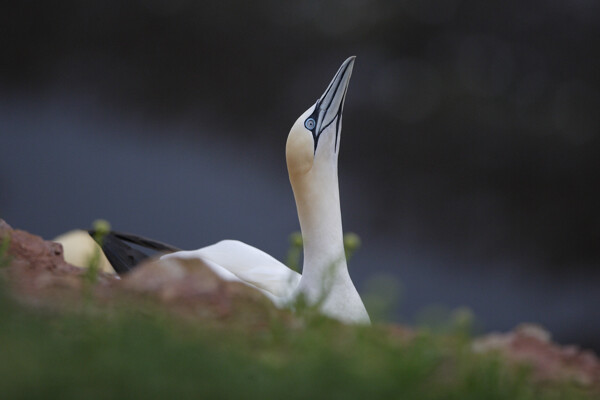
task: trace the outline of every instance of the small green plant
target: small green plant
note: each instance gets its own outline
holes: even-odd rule
[[[398,303],[402,293],[402,285],[393,275],[385,274],[380,274],[372,277],[366,283],[364,293],[362,297],[366,307],[373,322],[383,322],[392,320]]]
[[[344,235],[344,248],[346,259],[349,261],[358,249],[360,248],[362,243],[360,237],[356,233],[350,232]]]
[[[88,283],[93,285],[97,280],[98,275],[100,268],[101,252],[100,247],[101,249],[105,236],[111,231],[110,223],[104,220],[96,220],[93,224],[93,229],[94,233],[93,237],[96,242],[100,248],[96,248],[94,252],[88,261],[85,276],[84,274],[85,279]]]
[[[291,269],[298,272],[300,271],[300,263],[303,247],[303,240],[301,232],[296,231],[290,234],[289,239],[290,247],[289,247],[286,259],[286,265]],[[345,256],[347,261],[349,261],[361,245],[361,238],[355,233],[350,232],[345,234],[343,239]]]
[[[442,335],[453,335],[457,337],[470,338],[476,329],[477,325],[472,311],[466,307],[459,307],[455,309],[450,309],[444,306],[438,305],[433,305],[422,309],[417,318],[417,324],[422,330]]]
[[[302,253],[303,247],[303,241],[301,233],[296,231],[289,235],[289,239],[290,247],[289,247],[286,259],[286,265],[291,269],[297,272],[301,271],[300,270],[300,261]]]
[[[8,250],[10,246],[10,236],[6,235],[2,240],[0,244],[0,268],[3,268],[8,266],[11,262],[11,257],[8,253]]]
[[[320,308],[327,299],[336,278],[336,270],[344,260],[341,255],[340,258],[331,262],[327,267],[320,283],[319,294],[317,298],[309,301],[304,293],[301,293],[293,299],[289,305],[291,309],[295,310],[296,314],[301,315],[311,320],[319,320],[324,318],[319,311]],[[286,262],[287,266],[300,273],[300,257],[302,253],[303,245],[303,240],[300,232],[293,232],[289,237],[290,245]],[[361,246],[361,241],[358,235],[350,232],[344,235],[343,239],[345,259],[349,260]]]
[[[1,239],[0,246],[0,269],[6,268],[11,264],[12,258],[8,253],[10,245],[10,237],[8,235]],[[4,284],[4,275],[0,273],[0,303],[3,301],[2,296],[4,292],[3,288]]]

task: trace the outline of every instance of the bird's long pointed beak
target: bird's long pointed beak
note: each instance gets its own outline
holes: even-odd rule
[[[317,129],[319,133],[328,126],[335,121],[340,121],[342,116],[343,107],[349,82],[352,72],[356,56],[351,56],[343,62],[332,80],[323,94],[320,98],[317,103],[318,112]]]

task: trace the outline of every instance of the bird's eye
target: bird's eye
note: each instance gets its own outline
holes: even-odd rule
[[[310,130],[314,129],[315,125],[315,120],[312,118],[308,118],[305,122],[305,127]]]

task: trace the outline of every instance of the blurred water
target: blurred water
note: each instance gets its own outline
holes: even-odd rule
[[[240,140],[238,136],[228,134],[227,128],[207,122],[204,128],[181,121],[158,124],[124,116],[100,105],[91,97],[66,92],[35,96],[26,94],[0,98],[0,216],[16,227],[50,238],[69,229],[88,226],[95,218],[106,218],[118,230],[134,232],[187,248],[196,248],[227,238],[243,240],[283,260],[287,247],[287,235],[299,228],[285,166],[284,145],[287,132],[249,132],[250,137],[262,137],[262,141]],[[537,260],[508,254],[505,258],[488,257],[487,261],[477,261],[443,247],[436,241],[411,240],[407,233],[418,229],[419,219],[411,221],[401,208],[385,210],[396,229],[383,232],[371,222],[381,214],[378,181],[350,173],[346,167],[350,160],[342,157],[340,162],[341,190],[345,230],[359,232],[364,246],[354,257],[350,265],[351,273],[360,290],[368,279],[384,274],[393,274],[403,285],[396,316],[398,320],[410,322],[423,307],[437,303],[450,307],[466,306],[472,309],[485,328],[507,330],[524,321],[538,322],[549,328],[558,340],[600,347],[600,293],[598,289],[600,274],[578,270],[556,278],[528,267]],[[276,141],[282,147],[275,152],[264,141]]]

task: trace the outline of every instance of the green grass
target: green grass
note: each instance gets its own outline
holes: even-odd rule
[[[8,255],[8,251],[10,244],[10,236],[6,236],[0,240],[0,269],[9,265],[11,261],[11,257]]]
[[[7,399],[82,399],[131,398],[151,399],[166,398],[321,399],[458,399],[515,400],[538,399],[588,399],[574,386],[563,384],[550,386],[532,384],[525,370],[508,369],[494,357],[473,355],[468,350],[468,337],[462,334],[452,335],[422,334],[408,342],[396,338],[384,327],[347,327],[320,317],[308,317],[297,322],[285,322],[276,314],[263,326],[258,327],[224,321],[184,321],[152,308],[127,307],[117,312],[109,312],[99,305],[58,312],[32,310],[0,296],[0,397]]]
[[[384,324],[367,327],[345,326],[320,316],[311,308],[295,304],[300,317],[292,318],[284,312],[273,312],[245,303],[236,315],[223,319],[208,317],[194,319],[177,317],[158,304],[125,296],[107,302],[97,302],[94,293],[97,271],[85,275],[82,296],[69,296],[80,303],[60,310],[48,308],[36,309],[19,304],[5,295],[6,284],[0,275],[0,399],[105,399],[109,398],[172,399],[232,398],[253,399],[314,399],[525,400],[593,399],[578,386],[568,383],[534,384],[525,368],[508,368],[497,357],[477,355],[469,351],[473,317],[467,310],[459,310],[452,313],[436,309],[424,314],[422,332],[410,340],[403,339]],[[366,300],[374,320],[385,320],[399,293],[399,284],[385,276],[370,283]],[[296,236],[288,261],[298,267],[300,260],[301,244]],[[6,241],[0,244],[0,267],[10,264]],[[353,238],[354,250],[361,242]]]

